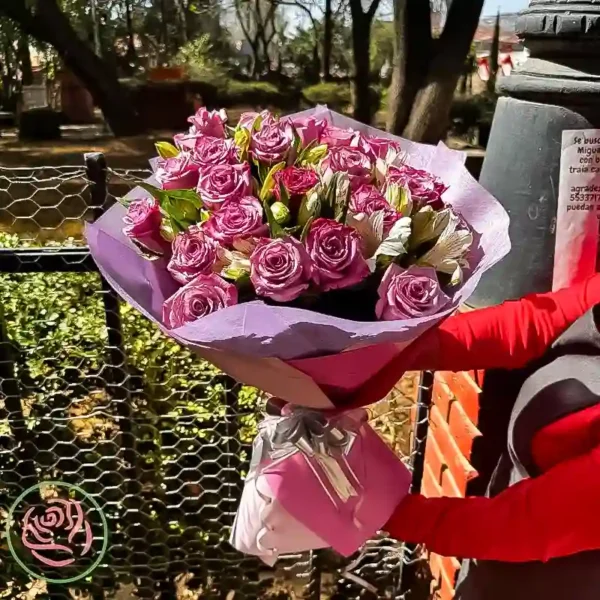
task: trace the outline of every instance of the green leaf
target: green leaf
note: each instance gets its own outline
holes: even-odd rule
[[[157,199],[163,212],[178,223],[179,229],[184,229],[200,220],[200,210],[202,206],[202,202],[200,197],[195,190],[162,190],[142,181],[139,185]]]
[[[280,182],[279,185],[279,196],[280,200],[285,206],[289,206],[290,197],[288,192],[282,182]]]
[[[258,162],[259,161],[254,161],[256,166],[257,166],[258,172],[259,183],[263,187],[266,182],[268,177],[270,170],[269,172],[268,166]],[[262,191],[262,187],[261,188]]]
[[[314,141],[309,142],[300,152],[297,157],[295,162],[297,165],[301,165],[309,151],[315,146],[316,142],[316,140],[312,140]]]
[[[155,145],[156,150],[161,158],[165,159],[177,157],[181,152],[172,144],[168,142],[157,142]]]
[[[185,190],[169,190],[166,195],[171,199],[175,201],[186,201],[192,204],[195,208],[199,210],[203,207],[203,203],[198,193],[194,190],[183,189]]]
[[[234,137],[234,144],[238,147],[239,153],[239,157],[242,162],[247,160],[251,137],[250,132],[243,128],[239,127],[235,129]]]
[[[410,192],[408,189],[397,184],[388,184],[385,194],[385,198],[392,207],[404,216],[411,216],[413,205],[411,198]]]
[[[271,238],[278,238],[287,237],[287,234],[284,229],[277,221],[274,216],[268,201],[264,199],[263,204],[263,208],[266,216],[270,234]]]
[[[181,233],[185,231],[185,229],[177,220],[172,217],[169,217],[169,221],[171,226],[171,228],[175,234]]]
[[[350,182],[347,174],[343,173],[338,179],[335,191],[334,204],[334,217],[337,222],[345,224],[349,206],[351,193]]]
[[[317,190],[314,190],[304,197],[299,208],[297,221],[300,226],[305,226],[308,221],[320,217],[322,210],[322,202]]]
[[[327,153],[329,147],[325,144],[316,146],[310,147],[310,145],[303,151],[297,161],[301,166],[313,165],[318,163]]]
[[[335,218],[336,196],[337,187],[340,179],[341,173],[334,173],[323,195],[322,217],[334,219]]]
[[[284,229],[287,235],[292,236],[294,236],[302,230],[302,227],[298,225],[290,227],[285,227]]]
[[[293,144],[293,148],[296,154],[297,154],[302,144],[301,138],[300,137],[295,128],[293,129],[294,137]]]
[[[310,217],[306,222],[303,227],[300,239],[303,243],[305,241],[310,231],[311,226],[315,219],[314,217]]]
[[[252,131],[258,131],[260,128],[262,124],[263,120],[263,118],[261,114],[260,115],[259,113],[253,122],[252,127]]]
[[[262,185],[259,195],[260,200],[263,201],[270,199],[272,195],[275,184],[275,174],[285,168],[285,162],[280,162],[272,167],[269,171],[265,173],[264,179],[261,179]],[[267,169],[264,166],[259,164],[259,176],[260,178],[261,169]]]
[[[126,208],[128,208],[131,204],[132,200],[130,198],[120,197],[122,198],[118,198],[118,202]]]

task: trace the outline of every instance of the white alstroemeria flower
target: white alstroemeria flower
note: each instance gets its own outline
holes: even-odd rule
[[[408,243],[411,233],[411,217],[401,217],[392,227],[388,235],[383,241],[375,253],[374,258],[381,256],[398,257],[408,252]]]
[[[426,242],[436,239],[445,231],[449,224],[453,213],[449,207],[440,211],[436,211],[429,205],[423,207],[413,216],[412,235],[410,242],[411,248],[416,248]]]
[[[461,220],[452,212],[447,226],[438,239],[434,247],[421,257],[416,263],[420,266],[430,266],[440,272],[445,273],[451,276],[451,284],[456,285],[462,283],[463,269],[469,267],[466,255],[470,248],[473,242],[473,236],[472,232],[466,229],[458,229]]]

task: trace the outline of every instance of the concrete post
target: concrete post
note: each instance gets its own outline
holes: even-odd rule
[[[563,130],[600,127],[600,3],[595,0],[531,0],[529,7],[520,14],[517,23],[517,34],[523,38],[530,53],[529,59],[510,76],[499,81],[498,91],[506,96],[498,101],[480,181],[506,208],[511,217],[512,252],[484,278],[469,304],[478,307],[494,304],[529,293],[548,291],[551,287],[554,254],[555,222],[557,204],[561,135]]]

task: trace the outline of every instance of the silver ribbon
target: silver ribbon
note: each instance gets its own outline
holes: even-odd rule
[[[259,425],[259,432],[254,442],[251,462],[247,479],[253,479],[266,467],[282,461],[299,452],[305,457],[306,461],[332,502],[337,506],[335,498],[333,498],[323,480],[323,475],[342,503],[346,502],[351,498],[359,495],[356,489],[361,484],[345,458],[356,438],[356,433],[350,429],[357,429],[362,424],[350,420],[344,421],[343,417],[334,423],[320,412],[299,408],[292,408],[289,413],[281,416],[267,416]],[[347,474],[352,475],[353,484]]]

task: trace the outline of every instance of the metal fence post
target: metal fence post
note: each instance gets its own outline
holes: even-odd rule
[[[105,280],[101,278],[101,292],[107,330],[108,352],[109,363],[106,381],[110,394],[115,403],[122,443],[124,463],[124,493],[126,510],[134,513],[139,512],[141,503],[139,470],[136,437],[133,425],[131,397],[131,382],[126,366],[126,357],[118,296]],[[90,182],[90,206],[94,220],[98,218],[104,211],[108,197],[108,172],[105,156],[101,153],[87,153],[85,157],[87,176]],[[127,562],[135,576],[136,561],[133,548],[128,545]]]
[[[418,493],[421,488],[425,464],[425,454],[429,424],[428,418],[432,400],[432,391],[434,380],[434,373],[430,371],[424,371],[421,375],[417,400],[417,407],[415,420],[413,441],[411,451],[411,464],[413,472],[410,493]],[[417,547],[412,544],[406,544],[403,551],[403,560],[401,566],[399,598],[406,598],[410,596],[411,600],[426,600],[427,596],[418,599],[414,593],[418,561],[415,557]]]
[[[7,412],[9,426],[17,445],[16,453],[16,469],[19,476],[18,486],[21,491],[30,487],[36,483],[35,456],[36,448],[29,436],[21,402],[21,387],[18,380],[15,366],[18,349],[8,339],[2,307],[0,305],[0,393],[4,398],[4,402]]]

